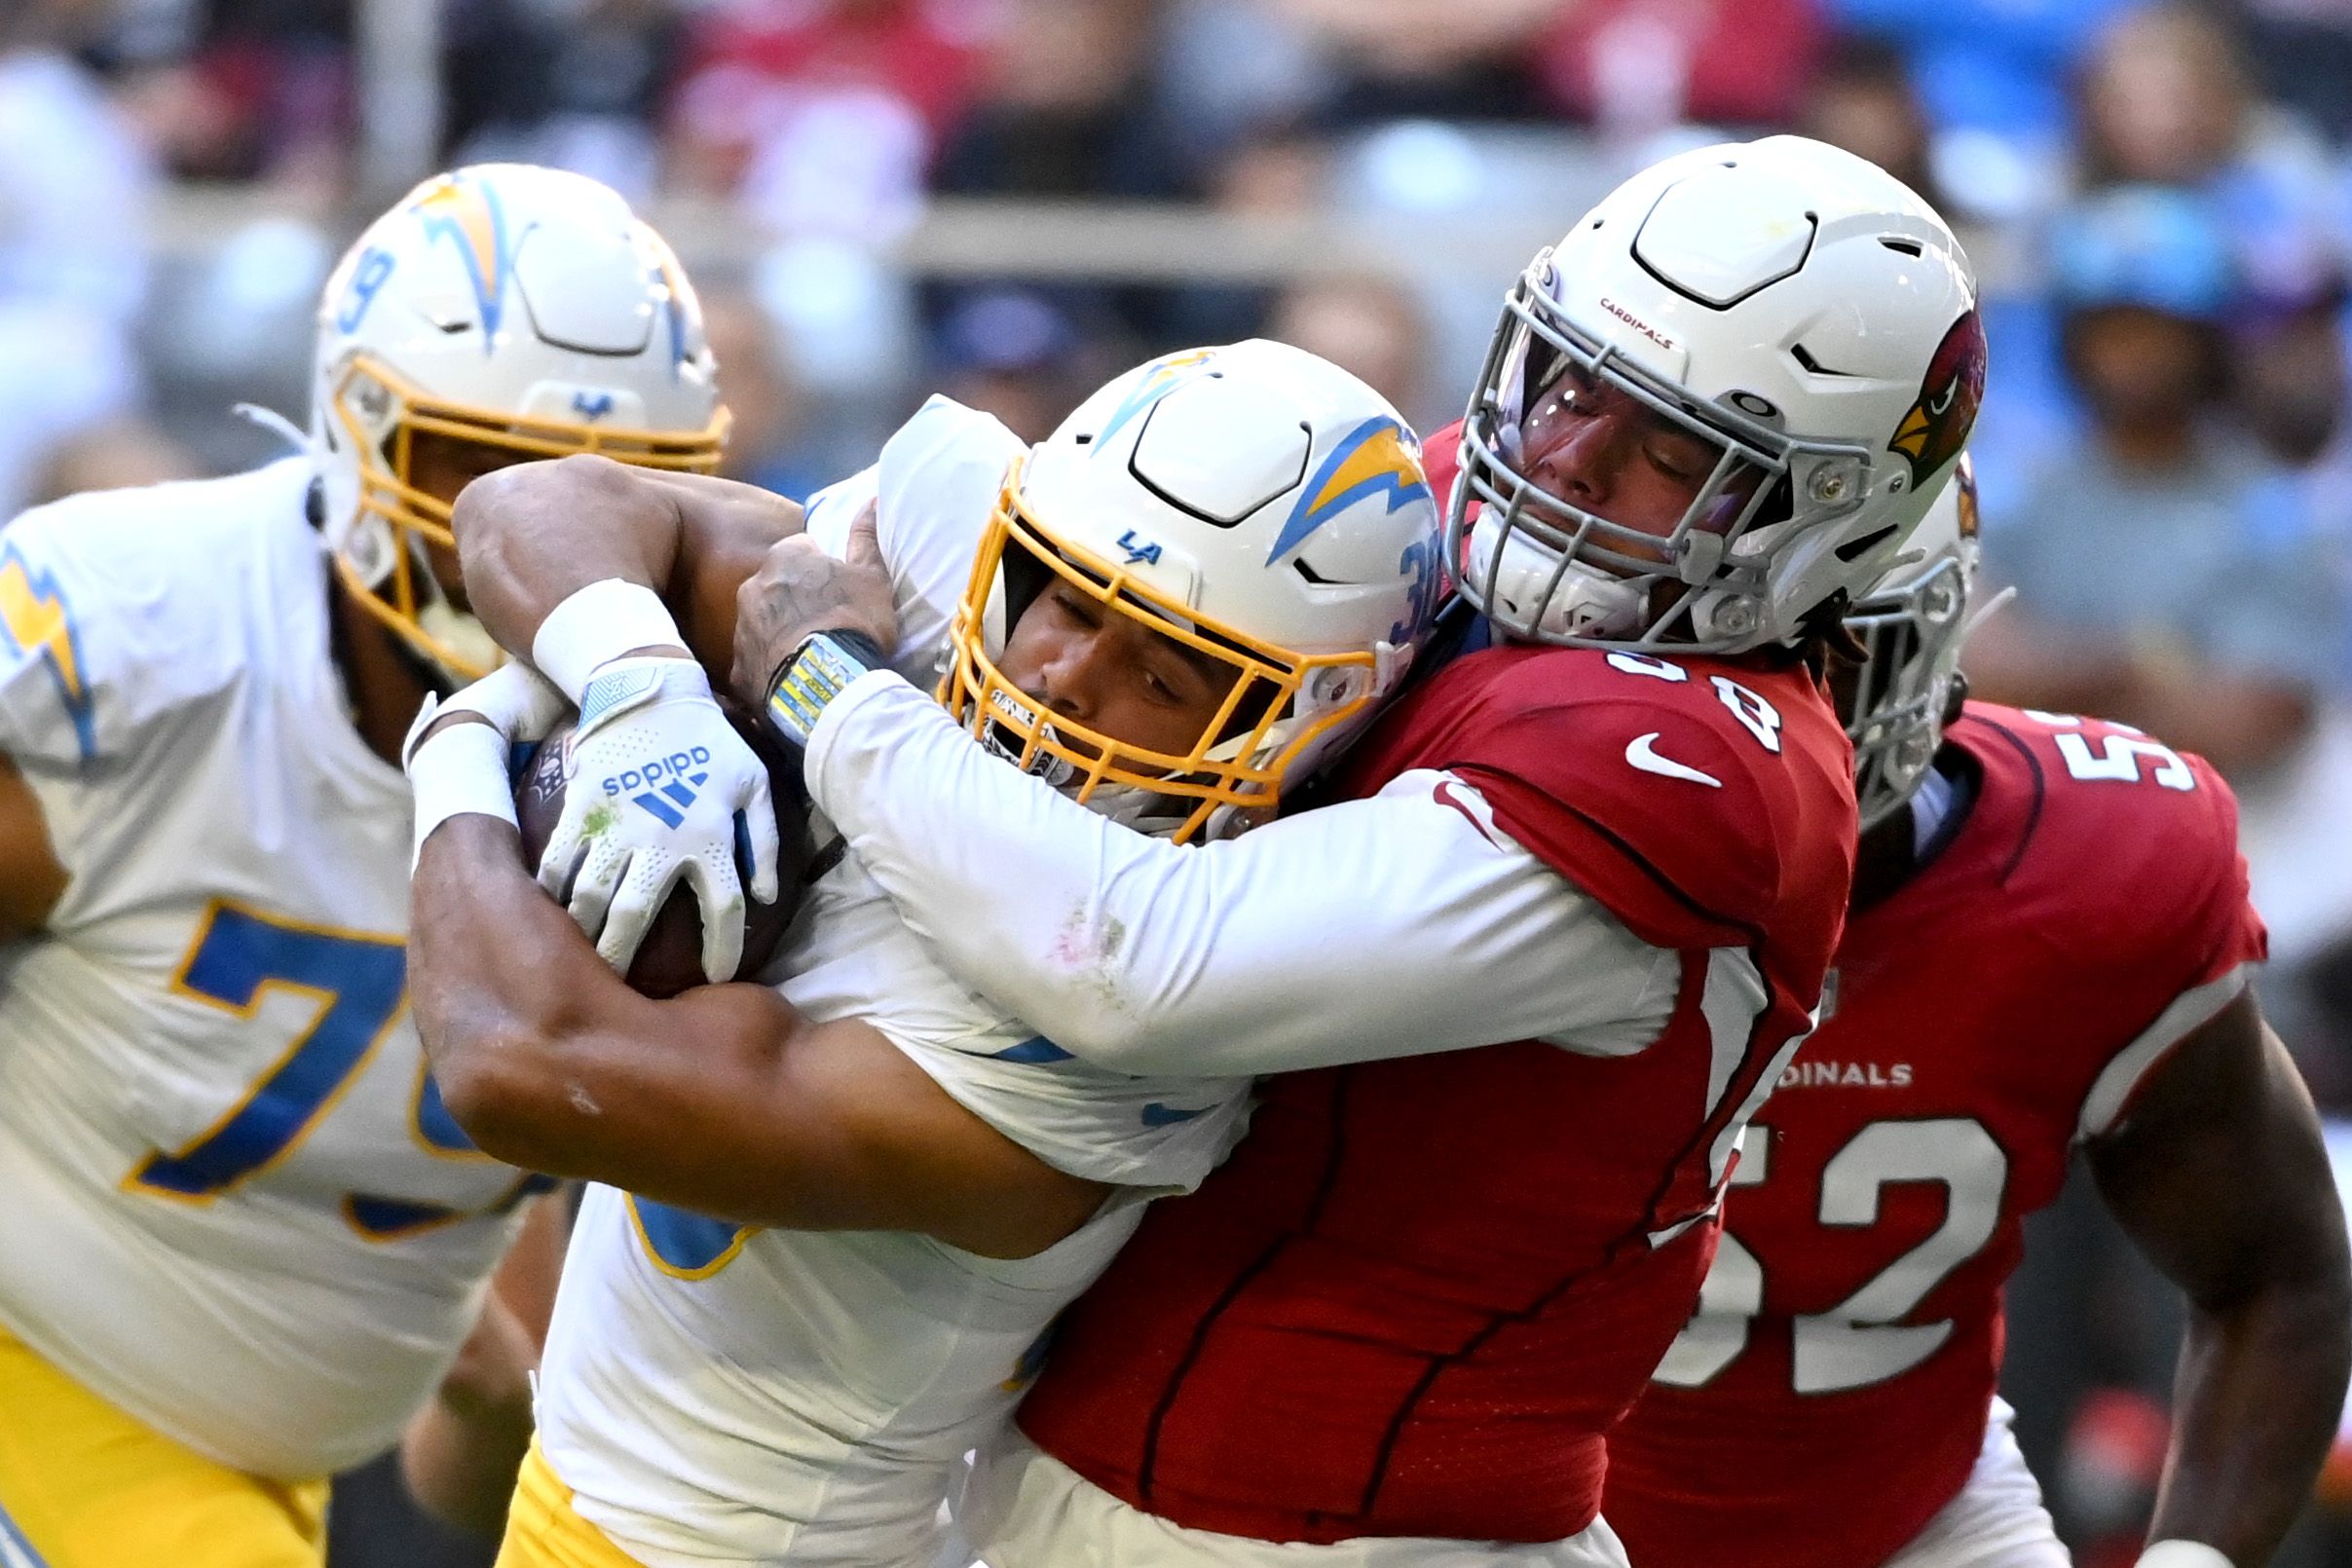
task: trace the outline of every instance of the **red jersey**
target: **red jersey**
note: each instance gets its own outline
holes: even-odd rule
[[[1182,1526],[1273,1541],[1327,1542],[1372,1534],[1536,1542],[1575,1536],[1598,1512],[1604,1440],[1688,1316],[1713,1248],[1713,1209],[1743,1125],[1805,1028],[1843,918],[1855,836],[1849,751],[1823,692],[1805,669],[1516,646],[1460,657],[1400,700],[1352,754],[1339,792],[1360,798],[1415,769],[1444,769],[1436,797],[1542,857],[1652,945],[1680,954],[1675,1006],[1661,1035],[1639,1053],[1608,1060],[1532,1041],[1268,1078],[1249,1137],[1196,1194],[1155,1205],[1135,1241],[1069,1315],[1019,1421],[1034,1441],[1098,1486]]]
[[[1852,917],[1838,955],[1828,1014],[1749,1131],[1702,1305],[1632,1416],[1612,1436],[1605,1514],[1643,1568],[1875,1568],[1912,1540],[1964,1486],[1980,1448],[2002,1351],[2002,1287],[2022,1254],[2022,1218],[2057,1196],[2074,1143],[2117,1124],[2135,1090],[2171,1045],[2232,1000],[2266,946],[2237,848],[2234,798],[2209,766],[2117,726],[1972,704],[1947,737],[1982,771],[1973,806],[1949,844],[1894,893]]]

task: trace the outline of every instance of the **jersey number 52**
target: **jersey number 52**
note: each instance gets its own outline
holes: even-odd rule
[[[1950,1319],[1916,1325],[1902,1323],[1950,1273],[1987,1245],[1997,1227],[2007,1173],[2006,1155],[1988,1131],[1972,1118],[1875,1122],[1863,1128],[1823,1166],[1817,1220],[1825,1226],[1861,1227],[1878,1222],[1882,1189],[1900,1182],[1935,1182],[1947,1188],[1946,1215],[1938,1228],[1825,1313],[1791,1317],[1793,1386],[1798,1394],[1835,1393],[1881,1383],[1913,1369],[1939,1349],[1953,1330]],[[1747,1348],[1754,1320],[1766,1307],[1765,1265],[1729,1229],[1738,1215],[1736,1195],[1727,1198],[1727,1224],[1694,1317],[1654,1374],[1655,1381],[1678,1387],[1702,1387],[1726,1370]],[[1768,1178],[1769,1131],[1751,1124],[1733,1186],[1753,1186]]]

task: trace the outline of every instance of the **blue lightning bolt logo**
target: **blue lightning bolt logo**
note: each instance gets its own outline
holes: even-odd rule
[[[1376,416],[1346,435],[1308,482],[1266,559],[1271,564],[1297,546],[1318,528],[1361,501],[1386,492],[1389,513],[1416,501],[1427,502],[1432,498],[1415,437],[1396,420]]]

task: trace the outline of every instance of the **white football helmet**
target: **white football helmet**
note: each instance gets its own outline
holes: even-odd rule
[[[362,234],[327,281],[317,318],[311,439],[321,468],[324,539],[354,598],[455,682],[478,678],[503,657],[477,622],[449,601],[431,571],[429,547],[453,548],[449,504],[412,483],[413,446],[421,433],[501,450],[517,460],[593,451],[641,466],[704,472],[715,468],[727,427],[696,298],[669,246],[613,190],[585,176],[525,165],[479,165],[429,179]]]
[[[1951,482],[1931,505],[1899,564],[1859,599],[1844,620],[1869,655],[1840,708],[1855,753],[1857,801],[1862,828],[1873,826],[1908,803],[1923,777],[1967,689],[1958,667],[1971,614],[1981,553],[1975,478],[1969,458],[1961,455]]]
[[[1871,163],[1821,142],[1787,135],[1696,150],[1662,161],[1622,184],[1528,268],[1510,295],[1463,429],[1462,472],[1446,519],[1449,560],[1460,565],[1463,592],[1511,637],[1582,646],[1735,653],[1796,639],[1826,605],[1874,581],[1896,556],[1956,462],[1980,402],[1986,358],[1971,268],[1949,229],[1922,199]],[[1573,367],[1702,440],[1720,456],[1679,522],[1662,538],[1619,524],[1540,489],[1522,466],[1521,423]]]
[[[1440,589],[1438,522],[1413,431],[1375,391],[1325,359],[1281,343],[1256,340],[1160,357],[1101,389],[1009,473],[952,632],[953,657],[940,696],[976,736],[1111,816],[1177,839],[1228,830],[1238,811],[1272,811],[1283,788],[1330,759],[1398,687],[1431,619]],[[1148,752],[1055,715],[1001,676],[995,661],[1009,630],[1054,577],[1237,673],[1221,710],[1187,753]]]

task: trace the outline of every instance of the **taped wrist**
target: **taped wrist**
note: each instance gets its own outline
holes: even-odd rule
[[[653,589],[617,579],[604,579],[574,591],[549,613],[533,638],[531,661],[578,706],[584,706],[584,691],[599,668],[638,649],[687,645],[673,616]]]
[[[825,706],[854,680],[885,664],[879,646],[862,633],[840,630],[814,633],[781,665],[771,679],[764,709],[768,725],[796,746],[804,750]]]
[[[412,868],[427,840],[437,827],[454,816],[472,813],[493,816],[514,827],[517,823],[508,769],[510,743],[490,724],[470,721],[452,725],[429,736],[409,755],[407,766],[414,795],[415,827],[412,842]]]

